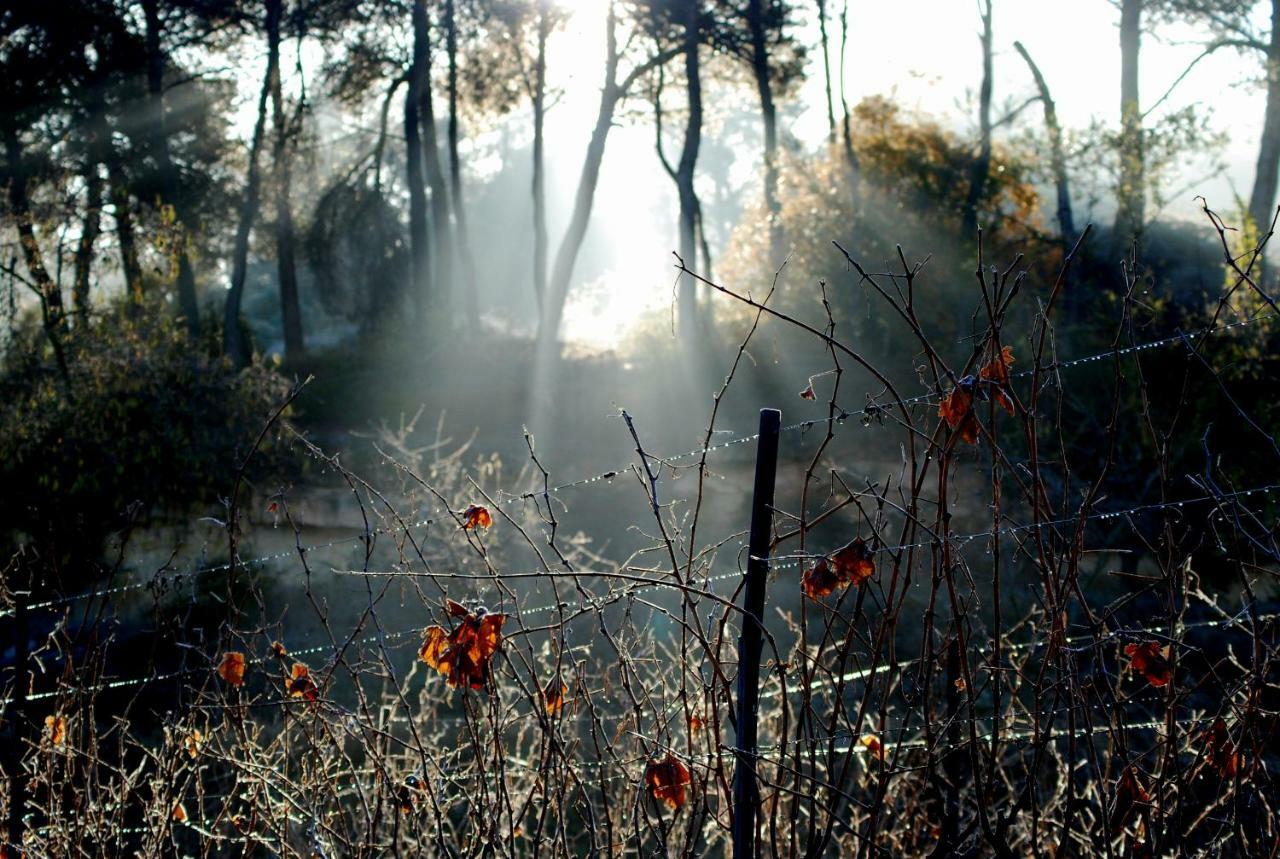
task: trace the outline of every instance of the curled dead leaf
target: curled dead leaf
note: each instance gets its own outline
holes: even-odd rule
[[[484,688],[490,676],[491,661],[501,642],[501,630],[507,615],[481,612],[477,614],[466,613],[451,633],[438,626],[428,627],[424,632],[424,640],[419,650],[419,659],[446,676],[447,684],[454,687]]]
[[[963,441],[971,444],[977,441],[979,426],[973,407],[973,397],[967,387],[962,385],[957,387],[943,397],[939,405],[939,415],[953,431],[957,431]]]
[[[686,803],[687,789],[691,781],[691,775],[687,766],[672,754],[668,753],[665,757],[649,761],[644,772],[644,783],[653,797],[673,810],[678,810]]]
[[[45,716],[45,724],[49,738],[53,745],[59,746],[64,744],[66,737],[66,721],[63,717],[55,715]]]
[[[1161,646],[1157,641],[1149,641],[1126,645],[1124,652],[1130,659],[1129,667],[1143,676],[1152,687],[1163,687],[1172,681],[1173,665],[1170,659],[1170,646]]]
[[[220,677],[230,685],[238,687],[243,685],[246,666],[246,661],[243,653],[232,651],[225,654],[217,670]]]
[[[188,755],[194,759],[199,755],[204,739],[202,732],[198,729],[194,729],[184,738],[184,746]]]
[[[293,664],[290,675],[285,682],[285,689],[291,697],[302,698],[309,702],[316,702],[319,697],[319,688],[311,677],[308,666],[302,663],[298,662]]]
[[[563,709],[568,690],[568,686],[557,677],[549,680],[544,687],[543,692],[545,709],[548,715],[555,715]]]
[[[478,528],[482,528],[487,529],[492,526],[493,522],[492,516],[489,510],[484,506],[472,504],[465,509],[462,515],[463,521],[461,527],[465,530],[472,530]]]

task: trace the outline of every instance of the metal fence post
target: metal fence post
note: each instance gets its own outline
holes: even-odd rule
[[[781,415],[777,409],[761,409],[742,622],[742,633],[739,640],[739,658],[736,720],[737,756],[733,786],[732,811],[733,859],[756,859],[755,835],[759,796],[756,774],[758,701],[763,635],[763,615],[772,536],[772,517]]]

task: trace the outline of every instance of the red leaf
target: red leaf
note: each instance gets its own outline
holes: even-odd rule
[[[217,670],[220,677],[230,685],[238,687],[243,685],[246,663],[243,652],[226,652]]]
[[[644,782],[655,799],[664,803],[672,810],[679,810],[686,803],[686,790],[691,781],[690,770],[672,754],[667,754],[664,758],[650,761],[647,765],[644,775]]]
[[[1171,683],[1173,666],[1169,658],[1170,650],[1168,646],[1161,647],[1157,641],[1148,641],[1140,644],[1129,644],[1123,650],[1130,659],[1130,668],[1142,674],[1152,687],[1161,687]]]
[[[478,527],[486,529],[492,526],[493,522],[492,516],[487,508],[483,506],[472,504],[467,507],[462,514],[463,522],[461,527],[465,530],[472,530]]]
[[[490,676],[490,663],[501,642],[501,629],[507,615],[481,613],[477,615],[468,613],[463,616],[459,625],[450,633],[437,625],[424,630],[424,641],[419,651],[419,659],[446,676],[447,684],[453,687],[484,688]]]
[[[290,677],[286,679],[285,684],[286,690],[291,697],[301,697],[310,702],[316,702],[319,697],[319,689],[310,676],[309,669],[304,663],[295,663],[292,667]]]

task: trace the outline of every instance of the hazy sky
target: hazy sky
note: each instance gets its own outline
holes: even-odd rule
[[[611,133],[588,240],[606,244],[610,262],[603,273],[579,270],[565,319],[565,337],[601,345],[612,343],[622,321],[671,301],[676,206],[674,188],[654,155],[651,115],[632,125],[622,123]],[[891,94],[903,107],[927,112],[963,131],[976,127],[970,95],[980,82],[979,16],[976,0],[849,0],[849,47],[845,62],[845,94],[851,106],[870,94]],[[1119,112],[1118,10],[1107,0],[995,0],[995,107],[1024,102],[1033,92],[1032,80],[1011,43],[1020,39],[1044,72],[1066,129],[1087,127],[1095,117],[1114,125]],[[1212,109],[1213,126],[1227,133],[1226,174],[1213,177],[1209,161],[1190,159],[1169,191],[1172,195],[1161,218],[1200,218],[1194,195],[1203,193],[1217,210],[1231,210],[1234,192],[1247,198],[1252,182],[1263,107],[1258,58],[1223,51],[1201,62],[1153,117],[1196,103]],[[564,90],[562,101],[548,114],[548,184],[551,209],[551,245],[554,254],[576,187],[588,135],[594,122],[602,76],[605,0],[559,0],[574,12],[564,31],[552,39],[549,77]],[[1199,51],[1196,32],[1179,26],[1143,38],[1141,94],[1144,110],[1160,97]],[[784,106],[784,131],[805,146],[819,146],[826,130],[818,33],[810,4],[801,4],[807,17],[799,38],[811,47],[808,79],[795,102]],[[243,67],[244,90],[238,123],[248,134],[260,71]],[[753,141],[750,151],[735,151],[746,197],[758,192],[759,175],[748,170],[760,151]],[[753,88],[743,87],[731,93],[716,91],[710,113],[735,100],[746,110],[757,106]],[[1042,115],[1037,104],[1023,113],[1022,120],[1039,129]],[[831,21],[833,75],[838,65],[838,21]],[[508,121],[528,126],[527,113],[518,113]],[[839,14],[842,0],[829,0],[833,16]],[[1078,199],[1078,221],[1089,214]],[[679,128],[667,146],[675,152]]]
[[[845,62],[846,96],[851,106],[867,95],[892,93],[904,107],[920,109],[966,130],[976,125],[967,95],[980,83],[979,17],[975,0],[850,0],[849,50]],[[619,236],[610,273],[594,283],[583,283],[566,317],[566,337],[607,341],[611,326],[600,324],[670,302],[676,202],[673,187],[655,160],[651,127],[616,128],[610,141],[591,230]],[[1106,0],[995,0],[995,104],[1020,103],[1033,93],[1032,78],[1011,44],[1020,39],[1045,74],[1064,126],[1084,128],[1096,117],[1114,124],[1119,112],[1118,11]],[[1209,163],[1190,161],[1175,185],[1193,186],[1171,199],[1161,217],[1200,218],[1194,195],[1203,193],[1217,210],[1230,209],[1234,191],[1247,198],[1252,182],[1263,107],[1257,58],[1223,51],[1199,63],[1154,116],[1197,102],[1212,108],[1214,126],[1229,133],[1226,175],[1212,177]],[[576,184],[576,172],[596,108],[602,61],[603,0],[576,0],[574,16],[553,59],[567,96],[549,122],[555,193],[567,204]],[[1200,50],[1193,41],[1197,34],[1185,28],[1169,28],[1143,40],[1141,91],[1144,109],[1163,94]],[[817,27],[811,20],[801,38],[813,46],[808,80],[799,97],[806,107],[786,129],[802,142],[816,147],[827,132]],[[1037,104],[1024,113],[1023,120],[1039,125],[1042,115]],[[731,96],[754,105],[754,92],[747,87]],[[838,51],[838,25],[834,20],[828,30]],[[838,15],[840,1],[828,3]]]

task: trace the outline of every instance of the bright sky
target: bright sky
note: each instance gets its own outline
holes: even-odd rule
[[[610,346],[635,314],[668,305],[672,294],[671,250],[675,247],[675,189],[656,160],[650,119],[616,127],[611,134],[588,236],[607,241],[611,261],[603,273],[578,271],[565,318],[565,338],[593,346]],[[873,94],[891,94],[905,107],[930,113],[967,131],[977,124],[969,96],[981,79],[978,0],[849,0],[850,31],[844,83],[849,104]],[[1046,76],[1065,128],[1084,128],[1096,117],[1113,124],[1119,111],[1118,12],[1109,0],[995,0],[995,108],[1020,103],[1033,93],[1032,80],[1011,43],[1021,40]],[[1219,211],[1231,210],[1235,192],[1246,198],[1251,187],[1263,109],[1257,58],[1223,51],[1201,62],[1155,115],[1196,103],[1211,108],[1215,127],[1228,133],[1225,175],[1211,176],[1208,162],[1188,162],[1162,218],[1199,218],[1195,195],[1204,194]],[[551,250],[554,255],[576,189],[584,151],[596,112],[603,71],[605,0],[559,0],[574,12],[564,31],[552,38],[549,77],[565,94],[548,118],[548,187],[551,200]],[[1141,94],[1144,109],[1160,96],[1199,52],[1188,28],[1167,28],[1143,40]],[[816,20],[806,20],[799,38],[811,48],[808,76],[783,130],[805,145],[818,146],[826,131],[821,60]],[[240,127],[250,130],[259,71],[245,68]],[[830,21],[833,73],[838,69],[838,20]],[[755,107],[754,91],[746,87],[724,98],[740,99],[744,107]],[[1040,123],[1038,104],[1023,114],[1026,121]],[[828,0],[832,16],[838,16],[842,0]],[[759,182],[758,174],[742,171],[746,182]],[[528,123],[524,113],[511,120]]]
[[[614,261],[605,277],[577,285],[566,314],[565,337],[607,347],[624,319],[670,303],[676,203],[673,186],[657,164],[650,126],[616,128],[611,135],[591,230],[626,237],[614,247]],[[967,96],[980,82],[979,18],[976,0],[899,0],[891,4],[867,0],[850,0],[849,50],[845,63],[846,97],[851,105],[868,95],[893,93],[903,106],[923,110],[967,130],[976,124]],[[1020,103],[1033,93],[1032,79],[1011,44],[1020,39],[1044,73],[1065,128],[1085,128],[1095,117],[1113,123],[1119,111],[1118,11],[1108,0],[995,0],[995,106]],[[1193,196],[1203,193],[1217,210],[1230,210],[1235,192],[1247,198],[1252,182],[1263,109],[1257,59],[1223,51],[1201,62],[1155,115],[1196,103],[1212,107],[1214,127],[1228,132],[1225,175],[1211,177],[1208,163],[1189,163],[1178,184],[1191,186],[1169,202],[1162,217],[1192,219],[1201,215]],[[604,1],[576,0],[574,16],[553,54],[553,74],[566,89],[566,98],[549,123],[552,181],[555,192],[568,206],[597,104],[603,55]],[[1143,40],[1141,92],[1144,109],[1163,94],[1199,51],[1188,28],[1169,28]],[[787,129],[803,143],[816,146],[827,132],[817,22],[809,21],[801,38],[812,47],[808,80],[799,97],[807,107]],[[830,22],[834,75],[837,69],[838,21]],[[1041,115],[1037,104],[1024,117],[1038,123]],[[749,89],[733,97],[754,101]],[[827,3],[838,16],[840,0]]]

